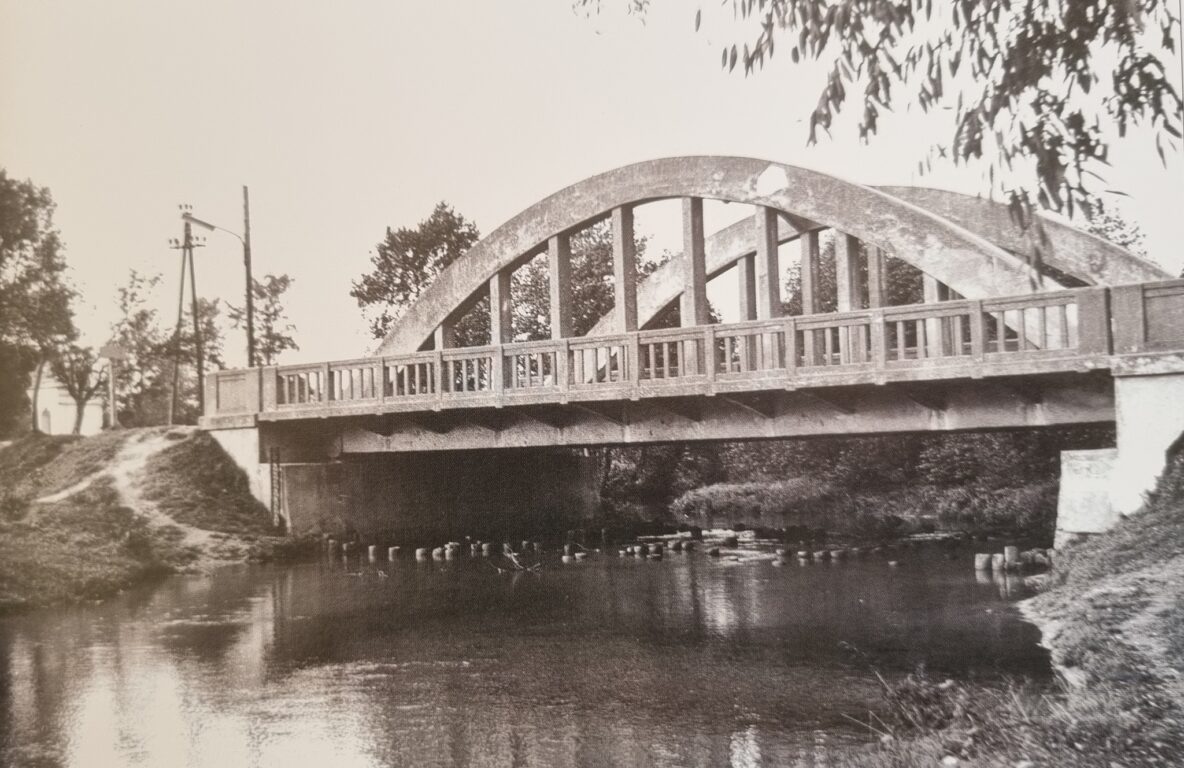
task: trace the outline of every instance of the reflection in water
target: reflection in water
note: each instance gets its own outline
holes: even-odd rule
[[[894,674],[924,663],[939,673],[962,676],[1047,675],[1047,659],[1037,647],[1038,633],[1007,609],[994,582],[978,584],[968,563],[923,556],[890,571],[881,560],[783,568],[674,554],[661,562],[605,557],[568,567],[550,563],[540,576],[498,576],[486,561],[381,564],[391,577],[382,580],[372,566],[332,564],[228,570],[207,577],[177,578],[105,605],[62,610],[0,621],[0,765],[385,766],[815,765],[826,748],[867,739],[844,715],[860,716],[879,705],[876,678],[846,655],[840,643],[852,643]]]

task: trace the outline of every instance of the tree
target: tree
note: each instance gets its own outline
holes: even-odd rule
[[[275,275],[267,274],[262,281],[252,278],[252,288],[257,328],[257,353],[262,359],[264,365],[272,366],[283,351],[300,349],[292,336],[297,330],[288,320],[281,298],[293,281],[287,274]],[[246,311],[242,308],[228,305],[228,317],[235,329],[243,327],[246,321]]]
[[[128,357],[117,369],[116,379],[117,401],[116,408],[121,423],[131,426],[163,423],[167,406],[171,369],[167,364],[169,335],[161,328],[157,311],[150,300],[162,281],[161,275],[143,275],[132,269],[126,284],[118,289],[117,302],[121,317],[111,326],[113,340],[127,352]]]
[[[572,336],[581,336],[589,332],[614,306],[613,265],[613,243],[610,223],[605,219],[574,234],[570,239],[571,275]],[[538,257],[515,272],[513,284],[515,339],[520,340],[550,339],[550,289],[546,258]],[[662,262],[646,258],[646,237],[635,238],[638,278],[642,279],[652,273]]]
[[[51,362],[51,369],[55,377],[65,388],[75,402],[76,410],[72,433],[76,435],[80,434],[86,406],[98,392],[106,380],[98,365],[96,354],[92,348],[71,344],[56,355]]]
[[[387,229],[385,237],[376,247],[371,257],[372,270],[353,283],[350,295],[356,299],[359,307],[370,314],[371,333],[378,339],[385,337],[394,321],[410,306],[443,269],[462,256],[480,238],[476,225],[458,214],[444,201],[437,204],[431,215],[413,228]]]
[[[905,261],[889,256],[884,261],[884,297],[887,305],[894,306],[923,302],[922,272]],[[816,306],[814,311],[821,313],[837,311],[837,290],[834,234],[825,231],[821,236],[817,278],[815,285]],[[784,289],[783,311],[790,315],[802,315],[800,260],[793,260]],[[860,281],[862,286],[867,286],[867,258],[859,259]]]
[[[1121,247],[1137,255],[1146,256],[1145,236],[1138,224],[1125,218],[1117,211],[1107,206],[1098,205],[1089,219],[1087,227],[1088,231]]]
[[[724,45],[721,65],[750,75],[778,51],[787,52],[794,64],[807,59],[824,60],[826,72],[809,123],[810,144],[830,128],[852,93],[860,93],[862,108],[857,135],[865,141],[877,132],[883,112],[914,103],[926,112],[953,111],[950,139],[931,148],[918,162],[922,171],[930,169],[934,158],[963,162],[986,159],[991,192],[1005,193],[1017,218],[1027,223],[1035,206],[1073,215],[1078,208],[1088,214],[1095,204],[1101,171],[1107,160],[1110,125],[1121,138],[1134,126],[1150,126],[1161,158],[1166,162],[1164,141],[1171,145],[1181,137],[1182,101],[1167,71],[1179,45],[1173,3],[1168,0],[983,0],[933,3],[929,0],[731,0],[747,41]],[[650,0],[626,0],[632,10],[644,12]],[[601,0],[576,0],[577,6],[596,10]],[[701,7],[694,20],[698,29],[702,15]]]
[[[175,328],[162,328],[154,296],[163,281],[159,275],[145,276],[132,270],[127,283],[118,290],[117,301],[122,316],[112,325],[113,340],[128,352],[128,358],[117,370],[117,406],[120,422],[128,426],[144,426],[166,423],[175,371],[177,380],[178,400],[174,420],[178,423],[195,423],[199,413],[199,382],[196,375],[196,346],[190,305],[187,301],[182,312],[179,336]],[[224,368],[222,335],[219,323],[220,301],[198,298],[198,313],[202,342],[203,365],[207,371]]]
[[[48,189],[36,187],[31,181],[15,181],[0,168],[0,357],[15,363],[0,369],[0,393],[10,393],[0,404],[0,429],[13,427],[26,402],[24,391],[30,370],[36,369],[37,385],[34,389],[32,430],[37,431],[36,398],[44,365],[57,347],[74,339],[77,334],[70,305],[74,293],[65,282],[65,264],[59,235],[53,224],[54,203]]]

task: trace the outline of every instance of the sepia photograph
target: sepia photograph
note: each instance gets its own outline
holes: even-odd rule
[[[346,0],[0,0],[0,768],[1130,768],[1184,764],[1184,0]]]

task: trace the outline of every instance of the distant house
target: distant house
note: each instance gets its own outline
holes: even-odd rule
[[[64,385],[57,380],[46,365],[41,378],[40,391],[36,399],[37,423],[42,432],[48,434],[71,434],[76,416],[76,404]],[[99,398],[94,398],[85,405],[80,432],[83,435],[97,434],[103,427],[103,407]],[[34,402],[34,387],[30,386],[27,392],[30,402]]]

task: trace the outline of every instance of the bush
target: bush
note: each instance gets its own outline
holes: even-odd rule
[[[739,523],[766,528],[821,527],[829,531],[867,539],[891,538],[917,531],[933,531],[937,529],[1008,531],[1051,542],[1055,521],[1057,486],[1055,481],[1012,488],[992,489],[969,487],[914,486],[875,492],[852,493],[806,477],[772,482],[723,483],[687,491],[675,500],[670,509],[679,520],[708,526]]]
[[[687,491],[675,500],[670,509],[679,520],[711,526],[718,522],[747,524],[751,526],[783,528],[794,526],[816,527],[830,523],[833,491],[826,486],[809,479],[800,478],[784,481],[764,483],[722,483]]]

